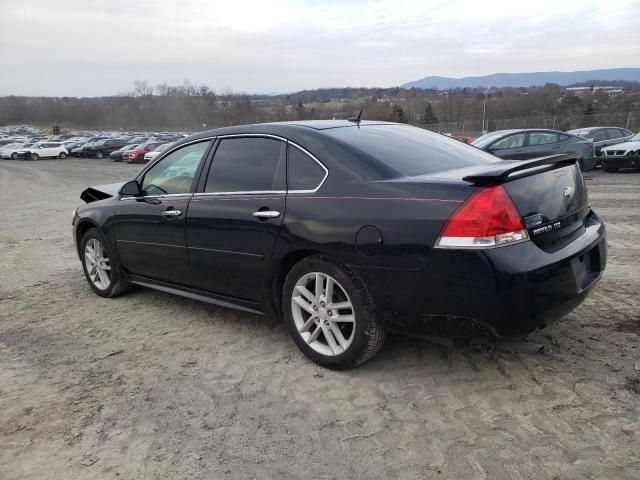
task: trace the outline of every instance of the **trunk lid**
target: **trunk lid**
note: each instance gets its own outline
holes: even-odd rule
[[[558,168],[554,168],[507,182],[502,186],[507,190],[523,219],[531,240],[542,248],[548,249],[559,248],[583,232],[585,220],[589,212],[587,190],[580,170],[577,164],[566,166],[559,164]]]

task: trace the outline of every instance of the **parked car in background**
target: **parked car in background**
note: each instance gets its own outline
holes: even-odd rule
[[[601,277],[607,263],[606,227],[589,203],[585,184],[572,154],[526,161],[504,161],[445,136],[407,125],[378,122],[313,121],[294,124],[269,124],[228,127],[201,133],[176,144],[126,183],[89,187],[80,196],[87,203],[74,211],[73,236],[87,282],[99,297],[121,296],[135,284],[254,313],[284,317],[288,330],[303,353],[322,366],[350,369],[377,354],[388,333],[463,337],[490,336],[519,337],[562,318],[578,306]]]
[[[122,156],[123,161],[130,163],[142,163],[146,160],[144,159],[145,154],[153,150],[166,142],[155,141],[139,144],[137,148],[124,153]]]
[[[130,139],[128,138],[112,138],[100,140],[86,145],[83,149],[83,156],[90,158],[96,158],[100,159],[123,147],[128,143],[130,143]]]
[[[78,147],[76,147],[69,151],[71,156],[78,157],[82,157],[82,153],[84,146],[85,144],[86,146],[86,141],[85,143],[81,143]]]
[[[17,143],[12,143],[4,145],[5,146],[0,147],[0,158],[11,159],[18,159],[18,152],[26,146],[30,146],[30,144],[26,144],[23,142],[15,142]]]
[[[111,160],[113,161],[120,162],[122,161],[122,155],[127,152],[132,150],[138,147],[139,144],[135,143],[127,145],[119,149],[114,151],[109,155]]]
[[[26,160],[37,160],[41,158],[58,158],[62,159],[67,157],[69,153],[63,144],[59,142],[38,142],[29,147],[24,147],[19,151],[17,153],[18,158]]]
[[[631,168],[640,169],[640,132],[625,142],[606,147],[602,149],[602,153],[601,160],[605,171],[611,172],[615,172],[623,168]]]
[[[152,160],[165,151],[173,144],[171,143],[166,143],[160,145],[153,150],[148,152],[144,155],[144,162],[148,162]]]
[[[459,135],[454,135],[451,137],[464,143],[470,144],[474,141],[473,137],[469,136]]]
[[[633,135],[633,133],[625,129],[617,127],[593,127],[589,128],[570,130],[567,133],[591,140],[593,142],[594,146],[595,155],[600,157],[602,148],[629,140]]]
[[[507,160],[523,160],[556,154],[576,153],[579,157],[579,165],[582,170],[589,170],[595,167],[596,163],[593,144],[590,140],[560,131],[541,129],[517,129],[491,132],[475,139],[471,144],[500,158]]]

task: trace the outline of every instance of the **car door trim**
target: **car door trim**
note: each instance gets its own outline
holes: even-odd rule
[[[244,133],[240,134],[236,134],[216,135],[195,140],[177,145],[164,152],[142,169],[135,178],[136,181],[143,177],[149,169],[174,151],[178,149],[192,144],[204,142],[212,142],[216,140],[220,140],[225,138],[254,137],[272,138],[283,142],[296,148],[308,156],[314,161],[323,169],[325,173],[322,179],[314,189],[288,190],[245,191],[215,192],[205,192],[185,194],[172,194],[152,196],[136,197],[122,197],[121,200],[133,198],[135,199],[144,198],[161,198],[165,197],[186,195],[203,196],[238,195],[277,194],[303,194],[316,193],[324,184],[329,175],[329,170],[319,159],[305,148],[286,138],[277,135],[258,133]],[[209,151],[206,155],[210,155]]]

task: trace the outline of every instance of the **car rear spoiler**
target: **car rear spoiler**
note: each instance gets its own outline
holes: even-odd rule
[[[463,177],[463,180],[478,185],[498,184],[507,182],[510,176],[521,171],[519,177],[537,173],[537,171],[525,172],[527,170],[545,166],[551,166],[555,167],[573,165],[580,159],[579,155],[575,154],[560,154],[542,157],[529,160],[519,161],[506,161],[486,170]]]

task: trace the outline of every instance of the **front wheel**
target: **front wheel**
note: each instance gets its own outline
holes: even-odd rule
[[[96,154],[96,158],[98,159],[102,159],[104,155],[102,151],[97,151]]]
[[[80,246],[80,253],[85,276],[89,284],[96,294],[102,297],[115,297],[125,292],[130,289],[130,284],[128,280],[118,267],[113,256],[102,235],[97,228],[91,228],[86,232],[81,241]]]
[[[11,159],[15,160],[18,159],[18,154],[15,152],[11,154]]]
[[[353,368],[363,363],[375,355],[383,345],[386,335],[375,315],[372,302],[362,282],[351,272],[342,268],[324,256],[315,255],[303,259],[290,270],[284,283],[282,305],[286,323],[290,333],[300,350],[311,360],[324,367],[340,369]]]
[[[35,153],[31,153],[30,155],[30,159],[33,161],[35,161],[39,159],[39,155]]]
[[[67,153],[61,152],[58,156],[59,159],[65,159],[67,155],[65,154]]]

